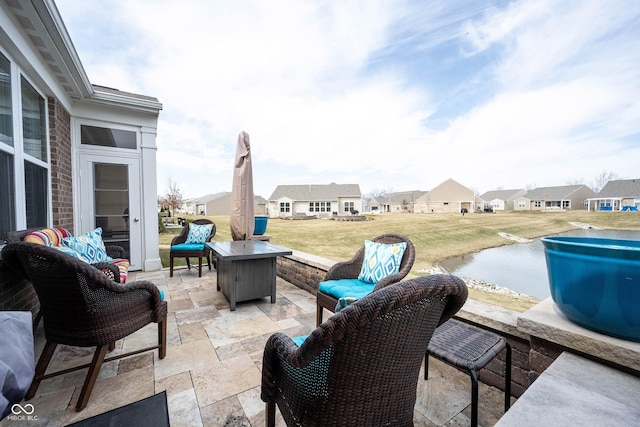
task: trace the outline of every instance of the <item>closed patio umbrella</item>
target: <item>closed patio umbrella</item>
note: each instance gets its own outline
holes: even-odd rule
[[[251,156],[250,141],[248,133],[241,131],[238,137],[235,158],[232,189],[232,206],[230,222],[231,233],[234,241],[241,240],[251,240],[254,232],[254,205],[253,182]]]

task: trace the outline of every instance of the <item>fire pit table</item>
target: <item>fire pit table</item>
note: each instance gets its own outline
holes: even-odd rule
[[[230,310],[234,311],[238,302],[271,296],[271,304],[276,302],[276,260],[277,256],[291,255],[292,251],[290,249],[275,245],[268,242],[255,240],[220,242],[211,242],[207,243],[217,258],[217,286],[224,294],[230,303]]]

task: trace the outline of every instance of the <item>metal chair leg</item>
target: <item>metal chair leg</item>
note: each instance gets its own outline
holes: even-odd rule
[[[276,406],[275,402],[268,402],[266,403],[265,414],[265,426],[268,427],[275,427],[275,406]]]
[[[511,347],[507,341],[506,348],[506,360],[505,383],[505,410],[504,408],[505,414],[509,410],[510,406],[511,388],[511,377],[512,351]]]
[[[471,427],[477,427],[478,423],[478,378],[477,374],[475,370],[470,370],[469,372],[471,377],[472,383],[472,399],[471,406],[472,404],[471,411]]]

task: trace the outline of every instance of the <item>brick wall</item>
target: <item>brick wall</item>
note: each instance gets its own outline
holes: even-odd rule
[[[50,144],[51,156],[51,180],[53,225],[73,230],[72,161],[71,126],[71,117],[57,99],[49,98],[48,103]]]

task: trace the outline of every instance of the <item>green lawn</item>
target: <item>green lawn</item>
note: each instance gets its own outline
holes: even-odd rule
[[[350,259],[354,252],[363,245],[364,240],[385,233],[400,233],[411,239],[416,249],[416,258],[411,275],[421,275],[420,271],[433,267],[437,262],[450,257],[479,251],[483,249],[515,243],[497,235],[501,232],[525,238],[533,238],[566,231],[576,228],[571,222],[585,223],[602,229],[640,230],[640,214],[631,212],[521,212],[505,211],[491,214],[415,214],[401,213],[370,216],[371,220],[358,222],[338,221],[318,219],[312,220],[289,220],[269,218],[266,234],[272,235],[271,242],[293,249],[339,261]],[[214,241],[230,241],[229,216],[212,216],[208,217],[216,223],[217,231]],[[168,246],[173,236],[179,229],[160,235],[161,256],[164,266],[168,266]],[[499,295],[479,296],[473,290],[472,297],[479,299],[490,298],[493,303],[501,305],[512,305],[512,298]],[[525,309],[537,301],[524,299],[523,306],[515,309]]]

